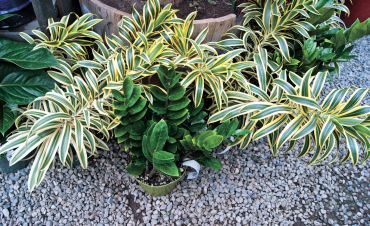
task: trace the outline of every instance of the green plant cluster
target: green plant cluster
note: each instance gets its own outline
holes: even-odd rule
[[[42,96],[47,92],[54,88],[55,81],[47,75],[45,68],[46,69],[57,66],[57,62],[53,55],[46,49],[40,49],[34,50],[34,45],[14,41],[3,38],[0,38],[0,136],[5,136],[13,125],[18,115],[18,111],[17,109],[28,104],[36,98]]]
[[[302,140],[303,144],[298,156],[308,156],[309,164],[317,164],[329,159],[351,160],[354,165],[366,161],[370,155],[370,107],[360,104],[369,91],[365,88],[354,89],[346,88],[333,90],[326,96],[322,96],[322,90],[332,71],[338,71],[336,63],[349,59],[353,41],[369,33],[369,21],[357,22],[346,30],[338,16],[349,11],[340,0],[252,0],[240,5],[243,17],[242,24],[234,26],[219,42],[204,43],[208,31],[207,27],[197,35],[193,34],[195,13],[191,13],[184,19],[178,18],[170,4],[162,7],[158,0],[148,0],[141,13],[134,9],[131,17],[123,17],[118,26],[118,33],[102,37],[91,29],[101,20],[93,19],[91,14],[86,14],[71,22],[67,15],[58,22],[49,20],[48,34],[34,30],[35,39],[25,33],[20,35],[38,50],[45,51],[57,58],[57,65],[47,72],[57,85],[50,91],[36,99],[23,109],[16,122],[17,128],[0,148],[0,154],[14,150],[10,164],[16,164],[31,153],[35,153],[28,183],[30,191],[39,185],[53,161],[58,158],[63,165],[70,165],[76,158],[84,169],[88,166],[88,157],[97,154],[99,149],[109,149],[105,142],[114,134],[132,159],[126,170],[134,175],[152,175],[156,173],[172,177],[180,176],[181,162],[190,159],[217,170],[221,168],[221,163],[215,156],[215,149],[222,144],[237,145],[243,149],[253,140],[266,139],[274,156],[282,149],[291,149]],[[345,140],[347,149],[340,148],[340,140]],[[4,59],[8,54],[0,53],[0,58]]]
[[[217,129],[208,129],[204,118],[208,115],[202,110],[203,104],[197,107],[195,107],[187,96],[185,88],[180,83],[181,74],[172,69],[161,66],[158,70],[157,77],[159,84],[151,84],[150,91],[153,98],[151,102],[147,101],[142,93],[140,85],[134,84],[131,78],[127,77],[123,82],[123,92],[113,91],[114,100],[113,107],[113,111],[120,123],[115,129],[114,132],[118,142],[122,144],[125,150],[130,153],[131,161],[127,168],[128,172],[132,175],[139,176],[145,172],[152,175],[156,171],[172,177],[177,177],[181,175],[180,167],[182,162],[185,158],[198,160],[201,163],[216,170],[220,169],[221,165],[220,161],[213,156],[213,151],[225,140],[232,136],[237,129],[237,126],[230,127],[227,133],[218,133]]]

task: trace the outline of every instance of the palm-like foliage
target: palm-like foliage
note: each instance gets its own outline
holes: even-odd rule
[[[228,120],[242,115],[246,122],[245,126],[254,132],[239,139],[236,143],[240,143],[244,148],[248,143],[252,139],[256,140],[267,136],[272,153],[275,154],[282,148],[285,143],[290,142],[291,149],[298,139],[304,139],[304,144],[299,156],[303,156],[310,153],[314,146],[315,151],[311,157],[310,163],[319,163],[328,157],[332,152],[336,144],[337,146],[337,151],[340,152],[339,143],[341,138],[345,138],[348,149],[344,154],[342,162],[350,158],[354,164],[359,163],[360,143],[365,148],[364,161],[369,157],[370,147],[369,139],[370,131],[369,122],[370,106],[359,106],[361,102],[368,90],[364,89],[353,90],[352,95],[346,100],[346,96],[351,93],[351,89],[344,89],[334,90],[320,103],[319,98],[327,73],[322,73],[312,76],[312,68],[302,78],[292,72],[287,75],[286,71],[281,71],[278,78],[274,81],[275,86],[273,92],[269,95],[262,96],[252,90],[243,92],[229,91],[229,98],[233,100],[233,105],[211,116],[209,120],[210,123]],[[289,84],[288,80],[294,81],[293,85]]]
[[[36,44],[36,48],[47,48],[58,57],[59,64],[47,73],[60,84],[45,95],[32,102],[17,120],[17,130],[7,139],[7,143],[0,148],[0,153],[13,151],[10,164],[14,164],[31,155],[35,155],[35,160],[32,166],[28,183],[28,188],[32,190],[41,183],[47,171],[57,155],[63,165],[71,165],[75,155],[82,167],[86,168],[88,164],[87,160],[89,156],[97,154],[97,149],[109,149],[103,140],[110,137],[108,129],[112,119],[109,115],[109,92],[104,92],[108,79],[104,73],[104,66],[96,61],[88,60],[88,53],[87,49],[94,45],[99,47],[93,55],[109,55],[101,41],[101,37],[91,30],[92,26],[100,20],[88,20],[92,14],[86,14],[68,26],[69,16],[63,17],[60,22],[50,21],[49,28],[50,37],[38,31],[33,32],[41,39],[34,39],[24,34],[21,35],[28,41]]]
[[[77,156],[82,168],[86,168],[88,164],[87,160],[89,156],[97,154],[97,148],[108,150],[107,146],[100,138],[109,138],[109,134],[107,128],[110,122],[110,118],[104,110],[105,100],[101,100],[89,94],[95,92],[86,84],[79,84],[81,85],[70,86],[65,89],[58,88],[35,100],[29,110],[26,110],[17,120],[18,129],[7,139],[7,143],[0,148],[0,154],[14,149],[10,164],[15,164],[36,151],[36,157],[31,169],[28,185],[29,189],[32,190],[41,183],[47,171],[57,154],[63,165],[70,165],[73,160],[73,155]]]
[[[21,34],[28,42],[35,43],[37,48],[47,48],[58,57],[59,65],[47,73],[58,82],[58,86],[53,91],[38,99],[28,107],[18,120],[18,130],[8,138],[8,143],[0,148],[0,153],[17,148],[10,163],[15,164],[29,154],[35,153],[36,157],[29,180],[29,187],[32,191],[41,181],[54,158],[58,154],[63,164],[68,164],[75,153],[82,166],[87,168],[87,159],[89,155],[95,154],[97,147],[107,149],[102,138],[109,138],[109,131],[119,123],[111,109],[112,90],[122,90],[122,82],[127,77],[131,77],[149,101],[153,102],[153,97],[150,91],[151,87],[147,80],[157,73],[158,68],[162,65],[167,66],[175,66],[180,69],[182,78],[196,70],[198,81],[210,81],[202,89],[196,88],[196,98],[199,103],[199,96],[208,95],[214,90],[218,99],[221,94],[225,96],[222,90],[224,79],[230,78],[234,74],[240,74],[242,63],[233,64],[232,60],[236,55],[237,51],[229,54],[220,55],[211,47],[202,43],[207,32],[206,28],[195,40],[191,39],[193,28],[194,13],[184,20],[176,17],[175,12],[170,5],[161,8],[158,0],[149,0],[145,6],[141,15],[135,9],[132,18],[124,17],[120,24],[119,35],[110,37],[106,37],[104,41],[90,28],[100,20],[89,19],[91,14],[84,15],[69,25],[69,16],[63,17],[59,23],[51,20],[48,27],[50,36],[38,31],[34,32],[38,39],[34,39],[27,35]],[[187,81],[187,86],[192,89],[191,83],[197,79]],[[203,69],[207,69],[207,73],[203,73]],[[221,102],[217,100],[219,107]]]
[[[100,36],[92,30],[93,26],[99,23],[102,19],[92,19],[93,15],[89,13],[79,17],[77,15],[77,18],[72,24],[70,20],[71,15],[64,16],[56,23],[52,18],[48,20],[48,26],[49,36],[42,32],[38,30],[32,30],[33,34],[39,39],[35,39],[23,32],[20,33],[21,37],[31,44],[36,44],[36,48],[48,48],[55,55],[64,58],[64,54],[70,58],[78,60],[86,59],[87,55],[87,48],[93,45],[95,40],[101,40]]]
[[[203,43],[209,29],[205,29],[194,39],[191,38],[194,27],[193,22],[195,18],[195,13],[190,14],[187,18],[183,19],[177,18],[173,9],[168,5],[162,9],[157,0],[151,0],[145,5],[141,16],[135,9],[133,13],[132,18],[124,17],[119,26],[119,35],[107,39],[108,48],[113,52],[108,61],[108,71],[112,81],[121,83],[125,76],[130,76],[138,82],[147,77],[153,76],[161,65],[171,66],[176,65],[183,67],[184,75],[184,79],[182,83],[185,87],[189,86],[194,87],[194,99],[196,106],[199,106],[201,98],[209,94],[213,97],[219,109],[221,108],[223,102],[228,102],[223,89],[225,82],[229,79],[234,76],[240,75],[242,69],[253,66],[252,62],[244,62],[234,63],[232,60],[244,50],[239,50],[219,55],[215,49]],[[146,96],[151,96],[147,91]],[[118,83],[115,87],[119,87]]]
[[[343,161],[351,158],[354,164],[359,163],[360,143],[364,148],[363,160],[367,159],[369,155],[369,122],[370,106],[359,106],[362,99],[369,90],[361,89],[354,90],[350,98],[346,101],[346,96],[350,93],[350,89],[333,90],[323,101],[320,101],[320,93],[327,76],[327,71],[318,71],[315,67],[308,68],[306,73],[298,70],[298,74],[285,70],[295,63],[291,53],[296,49],[296,44],[301,45],[310,33],[317,32],[324,26],[338,27],[341,22],[336,13],[348,10],[342,3],[319,0],[283,1],[255,0],[241,5],[245,13],[243,26],[236,26],[232,29],[240,32],[227,34],[226,39],[213,44],[220,48],[229,51],[233,49],[246,51],[245,55],[237,59],[243,62],[253,59],[256,66],[253,70],[244,70],[242,75],[246,78],[237,80],[237,84],[230,84],[226,93],[229,99],[229,106],[208,118],[210,123],[227,120],[241,116],[244,120],[244,129],[254,131],[237,139],[234,143],[246,147],[252,139],[267,138],[273,154],[277,153],[285,143],[289,142],[289,149],[293,148],[297,140],[304,139],[304,144],[299,156],[307,155],[315,147],[310,163],[314,164],[322,161],[330,155],[337,144],[338,152],[336,156],[342,156]],[[345,139],[349,150],[340,154],[339,143],[341,139]],[[327,15],[323,13],[330,11]]]

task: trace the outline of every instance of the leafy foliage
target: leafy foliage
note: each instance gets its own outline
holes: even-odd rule
[[[228,120],[241,115],[250,119],[249,123],[253,132],[253,136],[249,139],[257,140],[264,137],[268,139],[273,154],[276,154],[289,140],[291,149],[298,139],[304,139],[304,144],[299,156],[303,156],[309,153],[314,146],[315,151],[311,157],[310,163],[315,164],[325,160],[332,152],[336,144],[337,146],[337,151],[340,152],[339,143],[342,136],[347,140],[348,150],[344,155],[342,162],[350,158],[355,165],[359,162],[359,154],[360,150],[357,142],[362,143],[365,149],[364,160],[368,158],[369,143],[368,139],[369,133],[369,129],[367,119],[370,113],[370,106],[358,106],[368,91],[367,89],[360,89],[354,90],[350,98],[345,102],[345,97],[350,93],[350,89],[345,89],[333,90],[320,104],[318,99],[327,73],[319,73],[313,77],[311,69],[301,78],[297,77],[299,82],[294,87],[287,81],[296,75],[290,72],[288,78],[283,70],[279,79],[275,79],[275,85],[281,89],[280,98],[277,92],[273,93],[269,96],[270,101],[262,101],[256,102],[247,97],[248,95],[258,97],[258,93],[243,94],[248,98],[238,98],[238,103],[215,114],[210,117],[209,122]],[[247,145],[248,141],[244,140],[239,140],[243,146]]]
[[[49,51],[43,49],[33,50],[34,46],[26,43],[17,42],[2,38],[0,38],[0,107],[1,111],[0,115],[1,127],[0,131],[4,137],[12,127],[18,114],[18,106],[26,105],[36,98],[43,95],[54,87],[54,82],[43,69],[53,67],[58,64],[55,58]]]
[[[202,111],[203,104],[199,107],[191,107],[190,101],[187,95],[184,87],[180,85],[180,79],[181,75],[174,70],[161,66],[158,70],[158,78],[161,84],[153,85],[149,89],[153,97],[152,103],[149,102],[149,107],[145,108],[147,103],[141,93],[139,84],[133,84],[132,80],[128,77],[123,81],[123,93],[114,93],[115,100],[113,106],[115,115],[120,122],[119,126],[115,128],[115,134],[118,142],[122,143],[126,150],[130,152],[133,160],[127,168],[129,173],[133,175],[138,176],[144,173],[146,169],[152,169],[169,176],[175,177],[180,176],[180,172],[179,168],[180,163],[185,157],[198,160],[206,165],[218,170],[221,164],[214,156],[212,151],[222,143],[224,136],[218,134],[216,130],[207,130],[204,118],[207,114]],[[127,102],[132,100],[132,105]],[[194,111],[189,114],[190,109]]]
[[[30,191],[40,184],[51,164],[58,155],[63,165],[70,165],[76,155],[83,168],[87,167],[88,156],[97,154],[97,148],[108,149],[103,140],[110,137],[109,131],[113,129],[116,137],[130,155],[131,161],[126,170],[133,175],[141,175],[150,171],[176,177],[180,174],[179,167],[185,158],[194,159],[205,166],[218,170],[222,165],[214,155],[214,149],[222,143],[245,146],[253,139],[267,138],[274,154],[288,142],[290,149],[302,137],[305,142],[300,155],[311,155],[311,163],[319,163],[328,157],[341,139],[345,139],[349,152],[336,151],[343,160],[352,159],[353,164],[369,157],[369,107],[360,105],[361,100],[367,93],[367,89],[352,90],[348,89],[334,90],[321,102],[320,93],[327,76],[327,70],[332,70],[331,63],[350,58],[351,42],[368,32],[368,22],[356,23],[348,29],[342,29],[338,14],[349,11],[341,2],[328,0],[303,0],[293,1],[253,0],[241,5],[244,15],[243,25],[236,26],[220,42],[209,44],[203,43],[209,29],[204,29],[196,38],[192,38],[195,14],[191,14],[185,19],[178,18],[169,4],[163,8],[158,0],[148,0],[141,13],[134,9],[131,17],[124,17],[120,23],[118,35],[102,38],[91,29],[99,21],[90,14],[83,15],[72,23],[67,15],[59,22],[49,21],[48,33],[34,31],[35,39],[23,33],[20,35],[28,42],[36,45],[33,51],[50,51],[58,60],[44,67],[51,68],[47,73],[58,85],[51,91],[33,101],[16,121],[17,130],[8,137],[7,143],[0,148],[0,154],[14,149],[12,165],[32,153],[35,157],[28,183]],[[11,73],[5,73],[1,70],[0,77],[1,81]],[[7,119],[14,120],[7,107]],[[359,143],[366,149],[361,155]],[[222,123],[207,125],[206,120],[211,123]],[[349,99],[344,98],[351,92]],[[0,54],[2,60],[7,57]]]
[[[349,28],[334,28],[329,25],[322,25],[310,32],[311,37],[305,41],[301,52],[297,51],[294,61],[298,63],[287,68],[295,71],[302,70],[306,71],[314,66],[319,70],[327,70],[339,74],[339,67],[338,63],[352,58],[351,52],[353,48],[353,42],[358,39],[366,35],[370,34],[370,18],[366,21],[362,22],[357,21]]]
[[[5,76],[0,82],[0,99],[8,103],[18,104],[21,105],[25,105],[29,103],[36,98],[44,95],[48,91],[54,88],[54,80],[49,77],[45,71],[39,70],[33,70],[35,71],[18,69],[18,70],[10,73]]]
[[[120,120],[120,124],[115,128],[114,132],[118,143],[123,143],[125,151],[131,150],[132,153],[136,153],[138,148],[138,152],[141,152],[142,137],[146,129],[146,126],[143,120],[146,114],[148,108],[147,104],[147,100],[143,97],[140,85],[133,84],[133,82],[130,78],[126,78],[123,83],[123,94],[117,91],[113,91],[114,101],[113,105],[114,115],[116,116],[116,120]]]
[[[34,39],[25,34],[21,36],[33,44],[21,44],[13,50],[9,46],[4,54],[0,54],[2,59],[18,64],[23,67],[35,69],[42,68],[52,68],[47,74],[41,70],[27,71],[23,69],[13,70],[14,66],[5,65],[7,74],[1,74],[0,90],[2,89],[1,96],[4,100],[16,103],[25,104],[37,97],[18,118],[16,122],[17,129],[7,138],[7,142],[0,149],[1,154],[10,151],[14,151],[9,164],[14,164],[31,155],[35,157],[28,182],[28,188],[32,190],[41,183],[53,161],[58,156],[63,165],[71,166],[75,155],[82,167],[87,168],[89,156],[97,154],[97,149],[109,149],[102,139],[108,139],[110,135],[107,129],[111,122],[111,118],[108,113],[110,96],[102,90],[106,85],[105,80],[101,81],[99,75],[102,71],[102,66],[96,67],[93,61],[85,60],[88,56],[87,48],[96,43],[94,38],[101,39],[91,28],[99,20],[88,20],[92,15],[86,15],[79,18],[72,24],[68,24],[68,16],[63,18],[61,22],[54,22],[50,19],[49,28],[50,37],[38,30],[33,33],[41,39]],[[54,80],[58,82],[59,86],[54,87]],[[39,57],[43,54],[44,59]],[[30,58],[25,57],[27,53]]]
[[[47,68],[55,66],[58,64],[54,57],[48,50],[44,49],[40,49],[34,50],[35,46],[26,43],[18,42],[3,38],[0,38],[0,60],[11,62],[24,69],[34,70],[39,69]]]
[[[42,150],[37,152],[32,166],[28,183],[28,188],[32,190],[41,183],[47,171],[57,154],[63,165],[71,165],[72,163],[74,154],[76,154],[80,163],[83,168],[87,168],[89,155],[95,155],[98,148],[107,150],[108,148],[102,140],[94,133],[101,134],[104,138],[109,138],[109,134],[107,130],[110,120],[107,113],[101,112],[97,106],[105,104],[101,100],[97,100],[91,96],[85,94],[88,92],[95,92],[86,85],[81,87],[77,86],[68,86],[65,90],[58,88],[49,92],[45,96],[37,98],[32,104],[32,107],[24,112],[17,120],[17,131],[7,138],[7,143],[0,147],[0,154],[14,149],[10,164],[14,164],[20,161],[35,150]]]
[[[39,39],[34,39],[29,35],[23,32],[20,33],[21,37],[31,44],[36,44],[36,49],[45,49],[46,48],[55,55],[64,58],[64,54],[65,55],[74,60],[79,60],[86,59],[87,53],[87,47],[92,46],[95,40],[102,40],[100,36],[96,33],[92,31],[93,26],[99,23],[102,19],[91,19],[93,15],[89,13],[77,18],[73,23],[70,20],[71,15],[63,16],[59,22],[55,22],[51,17],[48,21],[48,30],[50,34],[49,36],[42,32],[38,30],[32,30],[33,34]]]
[[[273,154],[277,154],[285,143],[289,143],[288,150],[292,149],[299,139],[304,139],[304,144],[299,156],[310,155],[310,164],[316,164],[328,158],[333,152],[335,145],[338,151],[333,158],[341,157],[343,161],[351,159],[354,165],[359,162],[360,150],[360,143],[364,148],[363,160],[367,159],[369,155],[368,124],[369,106],[360,106],[361,99],[366,95],[368,89],[344,89],[334,90],[321,101],[321,92],[333,62],[349,58],[352,47],[347,44],[367,33],[367,22],[355,25],[348,29],[337,28],[341,23],[337,15],[342,12],[348,12],[347,8],[341,3],[323,0],[313,1],[282,1],[256,0],[241,5],[245,13],[243,26],[235,26],[234,30],[240,30],[239,34],[228,33],[226,39],[214,44],[218,47],[229,51],[233,49],[245,49],[248,53],[237,59],[242,60],[253,59],[256,66],[254,70],[245,70],[244,75],[246,79],[226,92],[230,105],[224,109],[212,115],[209,119],[209,123],[225,121],[236,118],[242,118],[244,122],[242,128],[252,132],[238,137],[234,144],[240,144],[242,148],[246,147],[252,139],[267,138]],[[343,152],[339,148],[340,139],[346,139],[348,150]],[[291,51],[299,48],[303,46],[303,52]],[[349,99],[345,97],[353,92]]]
[[[16,119],[17,115],[17,109],[16,111],[17,105],[13,104],[1,104],[0,115],[0,132],[1,136],[5,136],[7,131],[12,127]]]

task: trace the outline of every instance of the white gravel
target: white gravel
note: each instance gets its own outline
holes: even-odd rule
[[[0,174],[0,225],[154,225],[316,225],[369,225],[370,219],[370,164],[354,167],[349,162],[342,166],[338,163],[328,166],[307,166],[304,160],[294,158],[294,154],[280,155],[276,158],[272,157],[266,143],[260,142],[249,146],[248,150],[234,150],[223,157],[224,167],[219,173],[204,170],[198,179],[191,181],[185,181],[169,196],[156,198],[145,195],[124,170],[126,154],[108,151],[92,161],[88,170],[83,170],[79,167],[72,169],[61,168],[59,163],[49,171],[44,182],[34,192],[29,193],[26,186],[29,167],[14,174]],[[330,87],[370,87],[370,35],[358,42],[355,52],[359,57],[341,65],[342,74],[330,83]],[[365,102],[370,103],[369,94]],[[111,149],[119,147],[113,144]]]

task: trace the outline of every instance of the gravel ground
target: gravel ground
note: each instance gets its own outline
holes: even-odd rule
[[[0,174],[0,222],[4,225],[135,225],[143,224],[150,225],[297,225],[369,225],[370,219],[370,164],[354,167],[349,163],[342,165],[336,163],[329,166],[307,166],[303,159],[295,159],[293,153],[273,158],[264,142],[250,144],[248,150],[235,150],[223,157],[224,167],[219,173],[203,170],[198,180],[184,181],[170,196],[155,198],[144,194],[130,177],[124,172],[125,158],[124,154],[116,152],[106,152],[91,162],[89,169],[83,170],[79,167],[72,169],[61,168],[59,163],[49,171],[45,180],[34,192],[29,193],[26,186],[29,167],[14,174]],[[341,77],[334,78],[329,87],[370,87],[370,35],[358,42],[355,52],[359,57],[341,65],[342,71]],[[365,102],[370,103],[369,94]],[[112,149],[119,147],[112,145]]]

